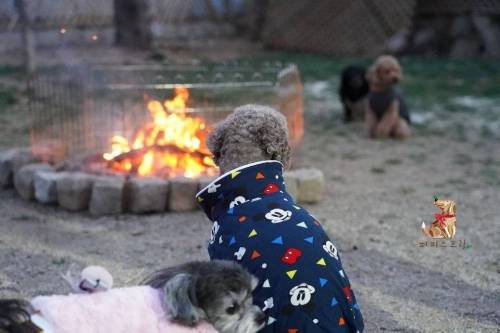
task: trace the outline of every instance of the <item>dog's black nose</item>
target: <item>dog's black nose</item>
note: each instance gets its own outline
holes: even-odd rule
[[[266,320],[266,317],[264,313],[263,312],[259,312],[256,316],[255,320],[258,325],[260,326],[264,324]]]

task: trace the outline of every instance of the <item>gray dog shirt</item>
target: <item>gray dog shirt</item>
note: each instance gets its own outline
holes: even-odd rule
[[[390,105],[395,99],[399,101],[399,110],[400,116],[404,119],[410,124],[410,114],[407,106],[400,90],[392,87],[383,91],[374,92],[370,92],[369,97],[369,104],[370,108],[375,114],[378,120],[382,118],[384,113],[386,112]]]

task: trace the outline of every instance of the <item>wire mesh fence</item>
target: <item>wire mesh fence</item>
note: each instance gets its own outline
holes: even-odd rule
[[[296,145],[303,136],[302,84],[297,68],[293,65],[274,64],[269,63],[258,69],[249,66],[230,64],[210,66],[170,65],[153,66],[147,65],[112,66],[100,66],[67,68],[64,72],[52,69],[47,69],[38,73],[30,83],[30,115],[32,119],[31,139],[34,152],[48,160],[59,160],[76,155],[102,153],[110,148],[110,139],[114,136],[119,135],[130,140],[136,135],[139,128],[151,121],[151,110],[146,107],[149,101],[162,101],[172,97],[177,86],[187,88],[189,92],[189,103],[185,113],[189,116],[202,118],[208,127],[226,117],[236,106],[256,102],[274,106],[287,117],[291,142]]]

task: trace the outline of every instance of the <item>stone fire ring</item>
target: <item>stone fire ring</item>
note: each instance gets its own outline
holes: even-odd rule
[[[21,148],[8,150],[0,153],[0,188],[7,188],[14,187],[21,198],[49,205],[57,205],[69,211],[87,211],[96,216],[129,213],[139,214],[152,213],[192,211],[198,208],[195,199],[196,193],[210,183],[214,178],[205,178],[193,179],[182,177],[171,178],[167,180],[156,178],[133,178],[127,179],[121,176],[102,176],[79,172],[56,172],[52,166],[46,163],[42,163],[31,153],[30,149]],[[299,169],[285,172],[284,177],[288,192],[300,203],[316,203],[322,199],[324,184],[324,177],[322,171],[315,169]]]

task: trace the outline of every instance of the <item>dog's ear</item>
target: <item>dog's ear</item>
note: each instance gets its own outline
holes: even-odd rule
[[[11,332],[22,333],[31,333],[42,332],[42,329],[33,323],[30,318],[29,310],[30,306],[28,302],[23,301],[14,299],[9,299],[5,300],[0,300],[0,332],[5,333]]]
[[[180,273],[172,277],[164,286],[164,306],[168,316],[171,320],[187,326],[195,326],[202,320],[206,318],[206,314],[199,306],[196,294],[196,278],[189,274]]]
[[[395,70],[398,81],[401,81],[403,78],[403,71],[401,66],[396,58],[392,57],[391,58],[391,67]]]
[[[400,81],[402,81],[404,76],[403,73],[402,67],[401,67],[399,63],[397,63],[398,75],[399,82]]]
[[[221,154],[221,150],[224,142],[227,130],[227,125],[225,121],[222,121],[215,126],[213,130],[209,135],[206,141],[207,146],[213,156],[214,162],[218,165]]]
[[[258,139],[260,143],[261,149],[265,152],[269,159],[280,161],[286,170],[290,163],[290,153],[291,149],[288,140],[288,129],[286,120],[282,114],[276,111],[276,118],[273,119],[264,124],[258,131]]]
[[[457,214],[456,213],[456,206],[455,202],[451,201],[450,200],[450,204],[448,208],[448,212],[446,213],[453,215]]]

